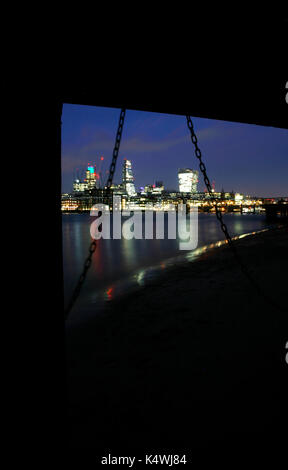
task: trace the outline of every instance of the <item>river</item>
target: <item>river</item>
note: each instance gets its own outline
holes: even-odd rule
[[[215,214],[198,213],[198,244],[196,249],[188,251],[179,249],[179,238],[177,233],[177,239],[134,239],[128,240],[124,238],[116,240],[112,239],[108,240],[100,239],[93,257],[92,263],[78,299],[70,314],[69,321],[77,321],[101,311],[106,302],[111,300],[116,296],[144,285],[153,277],[158,276],[162,270],[174,264],[192,261],[203,251],[215,246],[215,244],[224,242],[225,238]],[[82,271],[91,241],[90,226],[92,219],[88,213],[81,214],[62,214],[64,288],[64,298],[66,304]],[[233,213],[222,215],[231,237],[250,233],[265,229],[267,225],[265,214],[247,214]],[[167,228],[167,214],[165,214],[165,233]]]

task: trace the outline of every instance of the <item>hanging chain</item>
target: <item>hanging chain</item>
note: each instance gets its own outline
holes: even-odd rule
[[[209,179],[207,174],[206,167],[202,159],[202,154],[200,149],[198,145],[197,137],[195,133],[194,128],[191,117],[192,116],[186,115],[187,120],[187,124],[191,134],[191,139],[193,144],[195,148],[195,154],[199,161],[199,166],[201,171],[203,175],[205,184],[211,199],[214,203],[216,212],[216,216],[220,223],[221,228],[231,249],[233,253],[235,258],[240,266],[241,270],[244,274],[254,286],[257,291],[259,295],[263,296],[265,300],[278,309],[284,311],[274,300],[267,296],[267,295],[251,275],[246,265],[244,265],[237,251],[229,233],[226,225],[223,221],[223,219],[221,211],[217,205],[217,201],[215,196],[212,191],[212,187]]]
[[[92,257],[97,247],[97,242],[94,238],[90,245],[89,250],[89,254],[84,263],[84,267],[76,286],[74,290],[68,305],[65,310],[65,316],[67,319],[67,317],[75,302],[78,297],[87,274],[88,269],[89,269],[92,262]]]
[[[211,199],[215,203],[216,216],[220,223],[223,232],[225,236],[227,241],[231,247],[236,254],[236,251],[234,245],[230,236],[226,225],[223,221],[222,214],[217,205],[216,199],[212,191],[212,187],[206,171],[206,167],[202,159],[202,154],[200,149],[198,145],[197,137],[195,133],[193,124],[190,116],[188,114],[186,117],[189,130],[190,130],[192,143],[194,144],[195,148],[195,154],[199,161],[199,166],[201,171],[203,175],[205,184]]]
[[[110,167],[109,175],[108,177],[106,186],[108,190],[110,189],[112,184],[115,170],[116,166],[117,159],[120,146],[121,139],[124,122],[126,109],[121,109],[121,111],[118,126],[118,130],[117,132],[115,144],[113,152],[112,161]]]
[[[67,317],[75,302],[79,295],[81,289],[86,277],[87,272],[91,266],[93,253],[94,253],[97,247],[97,240],[93,239],[90,245],[89,250],[89,254],[84,263],[84,267],[77,284],[74,290],[68,305],[65,310],[65,317]],[[112,161],[110,167],[109,175],[107,181],[106,188],[110,191],[115,171],[117,159],[119,151],[125,115],[126,109],[121,109],[120,115],[114,148],[113,152]]]

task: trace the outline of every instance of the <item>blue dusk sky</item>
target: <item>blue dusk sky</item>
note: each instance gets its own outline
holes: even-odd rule
[[[268,127],[199,118],[194,117],[193,121],[194,127],[210,181],[215,183],[215,190],[236,191],[252,196],[269,197],[288,196],[288,130]],[[177,172],[179,168],[190,168],[199,170],[199,163],[195,155],[185,116],[181,116],[137,111],[127,109],[114,180],[115,183],[120,183],[122,166],[124,158],[131,159],[136,189],[159,180],[164,182],[165,189],[178,190]],[[88,163],[100,168],[105,181],[111,160],[120,113],[120,109],[64,104],[62,116],[62,193],[71,192],[73,187],[73,180],[78,174],[83,176]],[[199,172],[198,190],[203,191],[205,187],[202,176]],[[104,160],[99,160],[102,155]]]

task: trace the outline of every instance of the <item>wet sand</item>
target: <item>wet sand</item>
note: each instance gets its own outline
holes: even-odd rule
[[[285,361],[285,345],[288,340],[287,323],[287,264],[285,256],[287,249],[288,227],[265,232],[235,241],[239,255],[265,293],[272,298],[272,303],[258,294],[255,288],[244,276],[227,245],[202,255],[198,260],[166,270],[163,275],[135,293],[111,302],[105,315],[94,319],[79,327],[66,329],[67,378],[69,403],[68,416],[68,447],[89,450],[116,446],[120,449],[131,448],[190,447],[194,453],[232,443],[257,447],[256,441],[264,445],[276,436],[281,446],[281,423],[285,425],[283,411],[286,406],[286,379],[288,367]],[[281,310],[276,309],[273,301],[280,305]]]

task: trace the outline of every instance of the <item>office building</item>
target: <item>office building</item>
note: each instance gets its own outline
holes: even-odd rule
[[[187,169],[179,169],[178,172],[179,192],[190,193],[196,193],[197,191],[198,176],[199,172],[197,170]]]
[[[128,196],[133,197],[137,195],[135,188],[134,181],[134,177],[133,177],[131,161],[126,159],[124,159],[122,173],[122,183],[125,190],[128,195]]]

